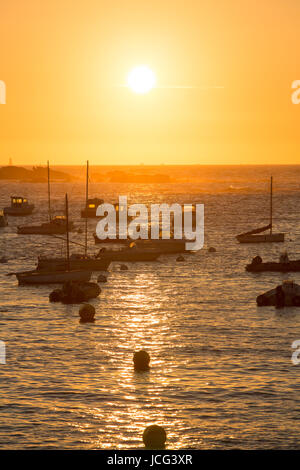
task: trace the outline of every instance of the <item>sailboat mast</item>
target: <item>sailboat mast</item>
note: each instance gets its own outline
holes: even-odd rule
[[[70,271],[70,262],[69,245],[69,219],[68,202],[68,196],[66,192],[65,199],[65,207],[66,215],[67,233],[66,231],[67,239],[66,237],[67,243],[67,271]]]
[[[273,178],[271,175],[270,186],[270,234],[272,234],[272,224],[273,206]]]
[[[51,222],[51,210],[50,193],[50,170],[49,161],[47,161],[47,170],[48,186],[48,208],[49,222]]]
[[[89,172],[89,161],[87,161],[86,176],[86,201],[85,220],[85,256],[87,256],[87,244],[88,226],[88,192]]]

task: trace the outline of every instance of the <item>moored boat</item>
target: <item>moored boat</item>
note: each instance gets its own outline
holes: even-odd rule
[[[111,260],[109,257],[94,258],[92,257],[78,254],[78,255],[75,254],[70,256],[69,261],[70,269],[80,270],[103,271],[107,271]],[[56,258],[48,258],[41,255],[38,259],[37,270],[40,271],[48,270],[49,271],[64,271],[67,267],[67,259],[58,257]]]
[[[81,210],[81,218],[96,218],[97,216],[96,214],[98,206],[104,203],[104,200],[99,198],[92,198],[87,200],[85,208]]]
[[[265,292],[257,297],[256,301],[258,306],[274,306],[278,307],[291,306],[296,306],[300,307],[300,286],[293,281],[289,280],[290,281],[285,281],[280,285],[275,288]]]
[[[66,218],[64,215],[57,215],[48,222],[42,223],[41,225],[25,226],[17,226],[17,234],[30,234],[49,235],[62,234],[66,233],[67,229]],[[69,231],[72,231],[74,228],[74,223],[69,221]]]
[[[243,233],[236,236],[236,239],[241,243],[271,243],[284,242],[285,233],[273,233],[273,179],[271,176],[270,185],[270,222],[268,225],[249,231]],[[265,231],[269,230],[269,234],[263,234],[263,232],[267,232]]]
[[[134,243],[132,246],[117,250],[108,250],[103,248],[99,251],[98,255],[103,260],[107,259],[111,261],[119,261],[136,262],[155,261],[160,256],[161,252],[156,250],[142,248],[138,248]]]
[[[283,273],[290,272],[300,272],[300,259],[296,260],[290,260],[286,254],[282,254],[280,258],[279,262],[263,262],[261,258],[258,256],[254,258],[251,263],[246,265],[246,271],[251,272],[285,272]]]
[[[68,304],[71,303],[79,303],[84,302],[92,298],[98,297],[101,292],[101,289],[98,284],[91,282],[68,282],[63,285],[62,289],[56,289],[50,293],[49,298],[50,302],[60,302]]]
[[[16,276],[20,285],[31,284],[56,284],[74,281],[88,282],[90,280],[92,273],[91,271],[78,271],[74,270],[66,271],[44,271],[42,272],[35,270],[30,271],[15,273]]]
[[[34,206],[34,204],[29,204],[28,199],[23,197],[15,196],[11,196],[11,205],[7,207],[4,208],[4,213],[5,215],[18,216],[24,216],[29,215],[33,212]]]

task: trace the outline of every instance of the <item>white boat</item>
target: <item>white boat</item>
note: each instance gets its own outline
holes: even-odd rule
[[[42,271],[38,271],[34,270],[25,272],[15,273],[17,278],[20,285],[29,284],[62,284],[66,282],[74,281],[79,282],[89,282],[89,281],[93,272],[89,271],[48,271],[50,272]]]
[[[259,243],[284,242],[285,233],[273,233],[272,228],[273,230],[273,179],[271,176],[270,189],[270,223],[266,226],[262,227],[240,234],[236,236],[237,240],[241,243]],[[265,232],[269,229],[269,233],[263,234]]]

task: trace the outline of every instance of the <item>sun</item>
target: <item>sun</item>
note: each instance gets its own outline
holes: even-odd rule
[[[132,69],[128,75],[127,82],[128,87],[134,92],[139,94],[143,94],[147,93],[153,89],[156,83],[156,78],[154,73],[148,66],[144,65],[140,65]]]

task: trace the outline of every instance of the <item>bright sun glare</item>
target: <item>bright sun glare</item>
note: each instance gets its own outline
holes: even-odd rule
[[[127,83],[130,89],[136,93],[143,94],[147,93],[155,86],[156,82],[156,78],[154,73],[148,66],[142,65],[144,66],[138,66],[132,69],[129,74],[127,79]]]

